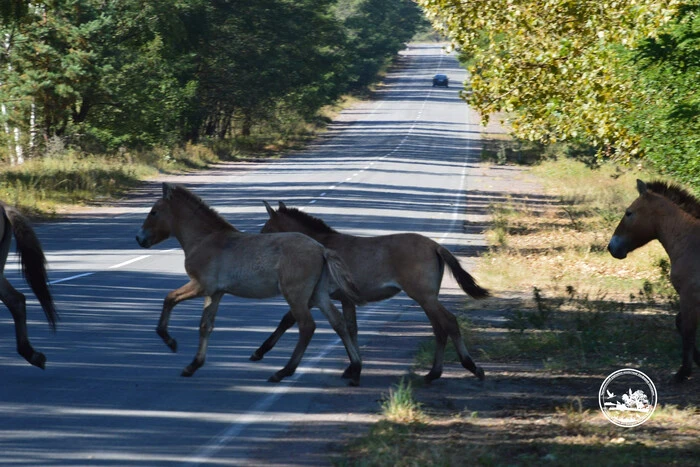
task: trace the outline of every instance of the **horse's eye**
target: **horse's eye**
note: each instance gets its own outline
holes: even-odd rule
[[[153,217],[157,216],[157,212],[156,210],[152,210],[149,215]]]
[[[632,216],[632,211],[628,210],[625,212],[625,216],[628,217]]]

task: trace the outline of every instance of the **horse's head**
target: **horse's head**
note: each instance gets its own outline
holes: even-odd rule
[[[163,197],[158,199],[154,204],[151,210],[144,221],[141,228],[135,237],[140,247],[149,248],[170,237],[171,233],[172,213],[170,200],[172,195],[173,186],[167,183],[163,183]]]
[[[282,226],[281,214],[274,210],[267,201],[263,201],[269,216],[269,218],[262,228],[260,233],[272,233],[281,232],[285,231]],[[285,207],[283,203],[279,201],[280,209]]]
[[[644,245],[657,237],[657,233],[655,225],[656,217],[658,216],[655,205],[660,196],[648,190],[646,185],[642,180],[637,180],[637,189],[639,193],[639,197],[627,208],[623,217],[615,230],[613,235],[608,245],[608,249],[612,256],[618,259],[624,259],[628,253]]]

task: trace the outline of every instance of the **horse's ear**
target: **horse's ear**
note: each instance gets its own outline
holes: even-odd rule
[[[174,189],[174,185],[170,184],[171,183],[164,182],[163,185],[163,199],[170,199],[172,196]]]
[[[287,208],[284,202],[280,201],[278,202],[279,210],[287,210]]]
[[[268,202],[263,200],[263,202],[270,217],[271,218],[273,218],[276,214],[276,213],[272,207],[270,206]]]
[[[647,185],[641,180],[637,179],[637,189],[640,196],[643,195],[647,192]]]

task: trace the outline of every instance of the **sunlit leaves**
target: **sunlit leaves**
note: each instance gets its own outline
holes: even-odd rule
[[[600,148],[614,148],[618,154],[629,155],[638,152],[639,142],[621,123],[621,117],[630,111],[634,85],[628,74],[618,72],[628,66],[620,54],[621,49],[632,48],[642,39],[656,36],[661,29],[675,14],[678,2],[674,0],[601,1],[597,0],[546,0],[539,2],[520,0],[495,0],[475,1],[453,0],[419,0],[436,26],[447,33],[469,64],[471,92],[467,100],[485,116],[498,112],[507,112],[514,131],[519,137],[548,142],[585,137]]]

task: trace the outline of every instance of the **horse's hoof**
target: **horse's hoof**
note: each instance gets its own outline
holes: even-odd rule
[[[263,359],[263,355],[261,355],[257,350],[250,356],[250,360],[253,361],[258,361]]]
[[[45,369],[46,359],[45,355],[43,353],[39,352],[35,352],[31,359],[30,358],[29,363],[43,370]]]
[[[189,367],[187,367],[182,371],[181,376],[184,377],[192,377],[196,370]]]
[[[268,378],[268,382],[277,383],[279,383],[282,379],[281,377],[276,374],[275,374]]]
[[[353,378],[348,382],[348,386],[355,387],[359,386],[360,385],[360,381],[358,376],[357,378]]]
[[[353,371],[351,367],[349,365],[344,371],[341,377],[344,379],[350,379],[353,377],[352,373]]]
[[[170,348],[173,353],[176,353],[177,351],[177,342],[175,339],[171,339],[167,342],[166,343],[169,348]]]
[[[477,378],[481,381],[483,381],[485,378],[485,373],[482,367],[477,367],[475,373],[474,373]]]
[[[432,371],[432,370],[427,374],[423,378],[425,383],[429,384],[433,381],[440,378],[442,373],[441,371]]]
[[[671,382],[675,384],[681,384],[687,381],[690,377],[680,371],[679,371],[672,377]]]

